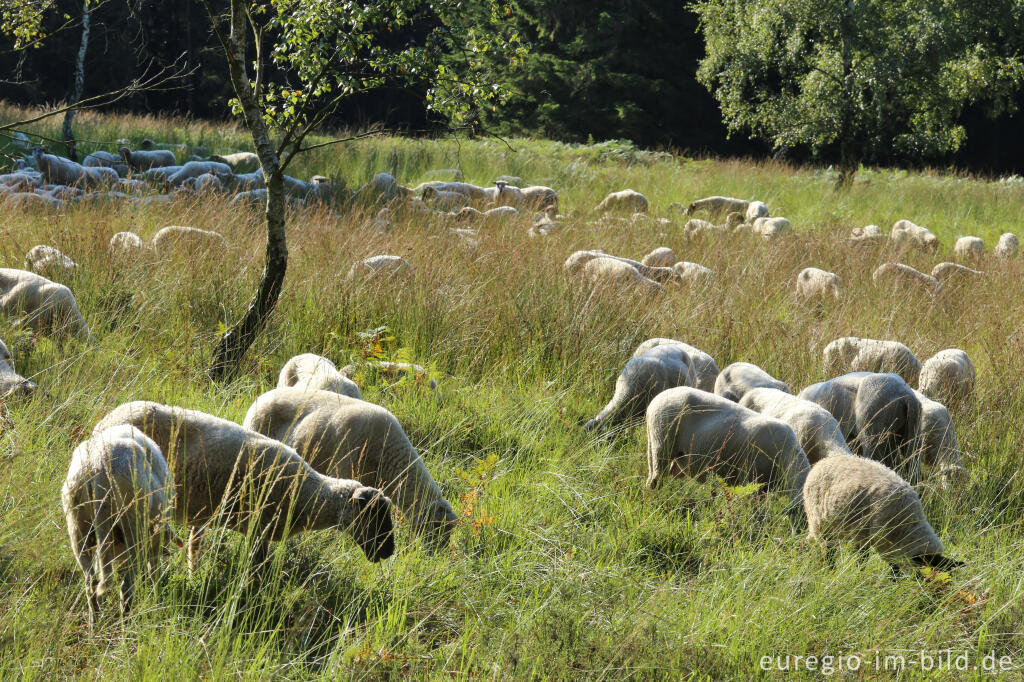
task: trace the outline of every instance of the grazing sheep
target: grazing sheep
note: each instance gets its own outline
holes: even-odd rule
[[[175,187],[182,186],[187,180],[208,174],[214,175],[219,179],[226,179],[233,175],[231,167],[226,164],[210,161],[189,161],[183,165],[180,169],[165,179],[167,183]]]
[[[670,388],[682,386],[695,386],[697,380],[692,360],[686,350],[679,344],[666,343],[653,345],[640,355],[634,354],[617,378],[612,399],[594,418],[587,422],[584,428],[589,431],[605,425],[610,425],[641,416],[654,396]]]
[[[393,414],[383,407],[320,390],[303,391],[292,388],[278,388],[260,396],[248,410],[242,425],[293,446],[312,467],[337,478],[354,479],[381,489],[412,523],[415,532],[425,534],[430,550],[446,545],[458,518]]]
[[[935,400],[948,405],[955,405],[973,396],[976,380],[976,370],[968,354],[960,349],[944,349],[925,361],[920,372],[919,388],[920,392]]]
[[[558,218],[557,211],[553,206],[549,206],[544,212],[537,215],[532,226],[528,231],[528,236],[533,237],[547,237],[559,228],[559,223],[555,221]]]
[[[34,151],[34,159],[47,183],[55,185],[66,185],[91,190],[107,190],[118,183],[119,177],[115,169],[103,167],[86,167],[65,158],[43,152],[42,148],[36,147]]]
[[[346,276],[346,280],[352,281],[358,279],[388,280],[400,278],[411,278],[413,271],[412,265],[402,257],[393,255],[378,255],[358,261],[352,265]]]
[[[856,244],[858,243],[871,244],[877,243],[884,240],[885,236],[882,232],[880,227],[872,224],[861,228],[853,228],[849,242]]]
[[[649,203],[646,197],[640,193],[630,189],[610,193],[595,207],[594,211],[600,213],[610,212],[631,213],[645,213],[648,211]]]
[[[896,374],[881,374],[866,372],[852,372],[824,382],[810,385],[798,394],[800,398],[817,403],[830,412],[839,422],[844,437],[861,455],[890,466],[913,485],[920,480],[920,458],[918,438],[921,420],[921,404],[905,381]]]
[[[608,254],[601,250],[590,250],[586,251],[577,251],[570,255],[565,262],[564,267],[569,273],[576,273],[583,269],[589,261],[600,258],[620,261],[632,267],[641,275],[659,282],[669,281],[676,278],[676,273],[670,268],[648,266],[638,261]]]
[[[35,383],[17,374],[12,357],[5,343],[0,339],[0,398],[6,398],[14,395],[31,396],[38,387]]]
[[[37,245],[28,251],[25,257],[24,262],[27,269],[47,277],[51,277],[60,275],[67,276],[73,275],[78,267],[76,263],[56,248],[48,245]]]
[[[156,168],[163,168],[172,167],[177,165],[177,161],[174,153],[168,150],[146,150],[132,151],[129,147],[125,146],[118,150],[125,163],[132,171],[147,171]]]
[[[889,262],[879,266],[872,274],[872,281],[876,287],[886,287],[895,289],[920,291],[933,295],[941,294],[942,288],[941,283],[934,277],[921,272],[905,264]]]
[[[607,257],[598,257],[587,261],[583,267],[583,278],[594,286],[614,285],[618,287],[626,285],[633,285],[650,292],[660,292],[664,290],[663,286],[657,282],[645,276],[634,266],[617,258]]]
[[[763,202],[759,201],[751,201],[746,210],[744,216],[746,222],[752,222],[756,219],[769,216],[770,212],[767,205]]]
[[[754,220],[751,224],[751,229],[753,233],[759,235],[765,239],[770,239],[784,234],[793,232],[792,224],[789,220],[783,217],[761,217]]]
[[[928,228],[918,225],[906,219],[903,219],[896,222],[893,226],[891,233],[891,238],[894,243],[898,245],[910,245],[931,250],[937,249],[938,245],[938,239]]]
[[[713,392],[716,380],[720,372],[719,367],[711,355],[693,346],[674,339],[655,337],[641,343],[634,352],[633,357],[640,357],[645,355],[657,346],[668,345],[677,346],[689,356],[690,364],[694,371],[695,377],[694,387],[709,392]]]
[[[292,357],[285,364],[280,372],[277,388],[295,387],[305,390],[322,390],[331,391],[351,398],[362,399],[361,393],[357,385],[350,379],[339,372],[333,362],[326,358],[312,353],[307,353]]]
[[[715,277],[715,271],[703,265],[697,263],[681,261],[674,264],[672,268],[676,275],[677,281],[682,284],[697,285],[705,285],[710,284]]]
[[[130,610],[133,598],[136,571],[145,563],[154,568],[171,533],[167,523],[173,488],[166,461],[158,445],[136,428],[126,425],[118,425],[96,432],[73,450],[69,470],[61,491],[61,498],[72,552],[83,573],[91,623],[100,610],[100,599],[108,590],[115,563],[121,563],[120,603],[122,615]]]
[[[750,201],[716,195],[691,202],[686,210],[686,215],[691,215],[695,212],[701,210],[705,210],[714,215],[718,215],[733,212],[737,212],[745,215],[751,203]]]
[[[535,186],[520,186],[520,191],[522,195],[522,207],[525,209],[534,209],[538,210],[550,207],[557,211],[559,204],[559,198],[557,192],[551,188],[546,186],[537,185]],[[515,185],[518,183],[511,183],[510,184]]]
[[[641,261],[643,265],[657,267],[672,267],[677,260],[675,252],[671,248],[665,247],[660,247],[655,249],[643,257]]]
[[[134,260],[152,251],[151,247],[144,242],[140,236],[132,232],[118,232],[111,237],[108,248],[108,252],[112,258],[129,261]]]
[[[955,243],[954,248],[954,255],[959,260],[976,262],[981,260],[984,256],[985,249],[983,240],[977,237],[971,236],[960,237]]]
[[[959,283],[964,283],[984,276],[984,272],[967,267],[956,263],[948,262],[944,262],[936,265],[930,275],[945,287]]]
[[[774,388],[755,388],[745,394],[739,404],[764,416],[778,419],[792,428],[811,465],[825,457],[844,454],[852,454],[835,417],[820,405]]]
[[[484,188],[470,183],[457,182],[429,181],[416,186],[411,190],[425,200],[437,193],[440,197],[450,194],[456,194],[461,195],[461,205],[466,205],[472,202],[485,203],[498,197],[499,187],[497,183],[494,188]],[[506,187],[506,183],[501,183],[500,187]],[[490,189],[493,196],[489,196],[488,189]]]
[[[60,342],[67,335],[95,343],[83,318],[73,294],[68,287],[55,283],[40,275],[22,270],[0,268],[0,311],[8,315],[25,314],[19,322],[35,332],[51,336]]]
[[[932,467],[939,476],[941,486],[947,489],[966,478],[967,473],[962,461],[962,455],[950,413],[944,405],[929,398],[918,390],[914,392],[922,408],[920,430],[920,456],[922,464]]]
[[[195,177],[186,179],[180,186],[180,190],[197,194],[220,193],[224,188],[223,182],[216,176],[210,173],[206,173]]]
[[[811,466],[792,429],[779,420],[764,416],[721,397],[690,387],[679,387],[663,391],[652,400],[646,411],[648,471],[647,486],[655,489],[673,461],[684,473],[702,480],[710,473],[720,476],[729,484],[764,483],[768,488],[789,494],[792,501],[790,512],[795,518],[801,511],[801,491]]]
[[[83,159],[82,165],[86,167],[106,167],[114,169],[120,177],[127,176],[130,171],[128,165],[124,163],[120,155],[100,150],[96,150]]]
[[[786,383],[776,379],[759,367],[753,364],[745,362],[736,362],[725,367],[716,378],[713,392],[717,395],[737,403],[743,398],[746,393],[755,388],[775,388],[791,395],[792,391]]]
[[[908,560],[914,564],[948,571],[963,564],[943,556],[944,547],[926,518],[919,496],[910,484],[891,469],[878,462],[860,457],[841,455],[824,459],[812,468],[803,487],[803,499],[809,527],[809,537],[830,544],[836,541],[851,541],[863,550],[873,546],[897,575],[900,571],[899,562]]]
[[[141,177],[145,182],[153,184],[157,186],[164,186],[169,184],[169,178],[182,170],[183,166],[167,166],[153,168],[142,173]]]
[[[11,193],[0,193],[0,197],[2,197],[4,206],[10,209],[18,208],[29,211],[41,211],[52,208],[59,208],[63,205],[62,201],[48,194],[43,194],[27,192],[15,192]]]
[[[189,254],[197,254],[201,252],[222,253],[227,247],[227,241],[222,235],[216,232],[187,226],[166,226],[158,231],[152,240],[152,246],[158,255],[162,257],[180,253]]]
[[[1012,233],[1003,233],[1000,237],[998,242],[993,252],[997,257],[1007,259],[1016,258],[1019,248],[1019,241],[1016,235]]]
[[[466,206],[470,202],[470,197],[460,192],[443,190],[428,186],[422,190],[421,198],[424,203],[438,210],[442,210],[449,211]]]
[[[369,560],[375,562],[389,557],[394,550],[390,500],[378,490],[355,481],[324,476],[308,465],[293,448],[229,421],[202,412],[145,401],[126,402],[106,415],[94,428],[94,434],[119,424],[133,425],[154,441],[171,459],[174,469],[174,520],[191,527],[188,550],[189,568],[194,568],[201,531],[196,528],[211,522],[223,523],[229,529],[246,532],[251,524],[259,529],[255,554],[261,564],[269,543],[301,532],[334,528],[348,531]]]
[[[801,299],[825,299],[829,298],[840,299],[842,295],[842,280],[837,274],[817,268],[809,267],[804,269],[797,275],[796,292]]]
[[[252,152],[237,152],[229,154],[210,156],[208,160],[225,164],[231,167],[233,173],[249,173],[257,171],[260,167],[260,162],[258,156]]]
[[[420,365],[405,362],[385,361],[371,361],[358,364],[346,365],[339,370],[342,375],[350,379],[361,370],[367,370],[378,376],[382,376],[390,380],[397,381],[410,376],[417,382],[424,382],[438,401],[442,398],[436,380],[431,377],[429,371]]]
[[[899,375],[910,385],[917,385],[922,365],[909,348],[903,344],[895,341],[887,341],[853,337],[842,337],[827,344],[823,351],[824,368],[827,374],[834,374],[840,372],[856,372],[860,371],[879,373],[891,372]]]
[[[709,234],[720,234],[724,233],[729,229],[724,226],[719,226],[709,221],[693,218],[686,222],[683,229],[683,234],[685,238],[690,239]]]

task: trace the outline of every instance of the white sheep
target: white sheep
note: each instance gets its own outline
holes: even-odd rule
[[[584,279],[593,286],[597,287],[614,286],[618,288],[624,286],[633,286],[652,293],[661,292],[664,288],[661,284],[643,275],[636,267],[619,259],[607,257],[599,257],[587,261],[583,267],[582,274]]]
[[[854,244],[874,244],[884,240],[886,237],[882,232],[880,227],[874,224],[863,227],[853,228],[849,241]]]
[[[245,173],[254,172],[260,169],[260,162],[258,156],[252,152],[236,152],[228,154],[210,156],[209,160],[226,164],[231,167],[232,171],[236,173]]]
[[[690,215],[699,210],[705,210],[714,215],[735,212],[745,215],[749,208],[751,201],[716,195],[696,200],[690,203],[686,210],[686,215]],[[760,214],[754,217],[761,217]],[[756,202],[762,205],[762,202]],[[766,211],[764,215],[768,215]],[[765,205],[765,212],[767,208]]]
[[[55,185],[65,185],[79,187],[83,189],[92,189],[107,190],[118,183],[119,177],[116,171],[110,168],[102,167],[86,167],[65,158],[50,154],[44,153],[42,149],[37,147],[34,151],[34,158],[47,183]]]
[[[550,187],[538,185],[532,186],[520,186],[523,208],[542,210],[551,207],[557,212],[559,205],[559,198],[557,192]],[[510,183],[514,185],[517,183]]]
[[[910,349],[903,344],[895,341],[868,339],[856,337],[842,337],[827,344],[823,350],[824,367],[827,374],[863,371],[879,373],[892,372],[898,374],[909,386],[917,385],[922,365]]]
[[[671,248],[665,247],[659,247],[650,252],[642,258],[641,263],[646,266],[663,267],[672,267],[677,260],[675,252]]]
[[[747,222],[752,222],[758,218],[767,217],[771,214],[767,205],[761,201],[751,201],[748,206],[744,214],[745,220]]]
[[[976,381],[976,372],[975,367],[968,354],[960,349],[951,348],[940,351],[924,362],[920,372],[919,387],[920,392],[941,403],[949,405],[956,405],[973,395]]]
[[[390,556],[394,550],[390,500],[377,489],[361,485],[358,481],[328,477],[316,472],[289,446],[227,420],[193,410],[136,400],[119,406],[102,418],[93,430],[95,434],[118,424],[131,424],[152,439],[172,462],[174,481],[174,521],[191,527],[188,549],[189,567],[194,569],[202,527],[211,522],[223,523],[226,528],[243,532],[256,531],[256,556],[261,564],[269,543],[301,532],[334,528],[348,531],[370,561],[377,562]]]
[[[155,567],[171,534],[167,524],[173,491],[173,485],[164,456],[158,445],[136,428],[126,425],[116,425],[96,432],[73,450],[69,470],[61,491],[61,499],[72,551],[83,574],[91,622],[100,609],[100,599],[107,591],[116,564],[121,575],[120,602],[122,614],[129,610],[133,599],[136,572],[146,564]]]
[[[156,168],[163,168],[177,166],[177,161],[175,155],[172,151],[166,150],[144,150],[132,151],[128,146],[123,146],[118,150],[125,163],[132,171],[147,171]]]
[[[6,398],[14,395],[31,396],[39,386],[17,373],[12,356],[4,342],[0,339],[0,398]]]
[[[229,165],[212,161],[189,161],[166,179],[167,183],[175,187],[182,186],[187,180],[207,174],[211,174],[223,180],[232,176],[233,174]]]
[[[919,496],[910,484],[891,469],[878,462],[860,457],[842,455],[823,459],[812,468],[803,487],[803,498],[809,529],[809,536],[828,545],[836,541],[851,541],[863,550],[874,547],[896,574],[901,570],[897,563],[908,560],[917,565],[949,570],[963,564],[943,556],[944,547],[926,518]]]
[[[95,343],[79,309],[72,291],[64,285],[55,283],[40,275],[22,270],[0,268],[0,311],[8,315],[25,314],[19,322],[35,332],[51,336],[60,341],[67,335]]]
[[[154,236],[151,243],[154,250],[161,258],[181,253],[192,255],[203,252],[214,253],[222,253],[227,247],[227,240],[219,233],[188,226],[167,226],[160,229]]]
[[[921,272],[910,266],[900,263],[891,262],[880,265],[873,273],[872,278],[873,284],[877,287],[923,292],[935,296],[941,293],[942,289],[941,283],[934,277]]]
[[[793,229],[791,222],[787,219],[783,217],[760,217],[751,222],[751,229],[753,233],[759,235],[765,239],[771,239],[779,236],[783,234],[792,233]]]
[[[1019,248],[1019,241],[1016,235],[1012,233],[1003,233],[1000,237],[996,246],[992,252],[998,257],[1005,259],[1016,258]]]
[[[422,190],[421,197],[423,202],[437,210],[451,211],[465,206],[469,203],[470,199],[468,195],[455,191],[443,190],[428,186]]]
[[[347,274],[346,279],[350,281],[361,279],[388,280],[402,278],[411,278],[413,271],[412,265],[402,257],[393,255],[379,255],[362,259],[353,264]]]
[[[424,534],[431,549],[446,545],[458,518],[393,414],[383,407],[322,390],[304,391],[292,388],[279,388],[260,395],[248,410],[242,425],[293,446],[314,469],[338,478],[354,479],[382,490],[412,523],[415,532]]]
[[[729,365],[720,372],[716,379],[713,392],[717,395],[737,403],[742,399],[747,392],[755,388],[774,388],[787,393],[793,393],[788,384],[776,379],[759,367],[753,364],[745,362],[737,362]]]
[[[797,275],[796,288],[797,297],[807,300],[818,300],[831,298],[837,300],[842,297],[842,280],[837,274],[817,268],[809,267],[804,269]]]
[[[125,231],[114,234],[109,241],[108,252],[111,258],[129,261],[135,260],[151,252],[152,248],[138,235],[132,232]]]
[[[931,276],[937,280],[944,288],[955,285],[965,283],[985,276],[983,271],[976,270],[957,263],[947,262],[943,262],[938,264],[932,269]]]
[[[939,477],[941,486],[948,489],[957,483],[966,479],[967,473],[962,460],[962,454],[951,416],[945,405],[931,399],[919,391],[914,392],[922,408],[919,434],[921,463],[933,468]]]
[[[679,387],[663,391],[652,400],[646,411],[648,474],[647,487],[656,488],[673,463],[684,473],[702,480],[709,474],[720,475],[728,484],[765,483],[769,491],[776,490],[788,494],[792,501],[790,512],[795,518],[801,510],[801,493],[810,465],[791,428],[779,420],[764,416],[721,397],[691,387]]]
[[[616,260],[631,266],[642,276],[660,282],[666,282],[677,278],[676,274],[672,268],[648,266],[638,261],[631,259],[608,254],[601,250],[574,251],[564,263],[565,270],[570,273],[577,273],[583,270],[589,261],[600,258]]]
[[[919,436],[921,420],[921,405],[911,388],[896,374],[882,374],[866,372],[852,372],[830,380],[810,385],[798,394],[799,398],[815,402],[827,410],[837,419],[847,442],[861,455],[890,466],[914,485],[920,480],[920,467]]]
[[[938,247],[938,239],[928,228],[918,225],[909,220],[901,219],[894,224],[891,233],[891,240],[898,245],[909,245],[934,250]]]
[[[744,222],[743,215],[737,212],[731,212],[726,217],[726,222],[721,225],[717,225],[708,221],[694,218],[687,221],[684,226],[683,231],[683,236],[687,239],[693,239],[708,235],[719,235],[747,228]]]
[[[711,355],[691,345],[674,339],[655,337],[645,341],[636,348],[633,357],[639,357],[645,355],[657,346],[666,345],[672,345],[680,347],[689,357],[691,366],[695,374],[695,387],[708,392],[713,392],[716,380],[720,372],[718,365]]]
[[[976,262],[981,260],[984,256],[985,247],[982,239],[974,236],[964,236],[956,240],[954,247],[954,255],[958,260]]]
[[[677,281],[681,284],[687,284],[692,286],[699,285],[709,285],[714,279],[716,274],[715,271],[701,264],[685,261],[681,261],[674,264],[672,268],[676,275]]]
[[[792,428],[811,465],[825,457],[852,453],[843,435],[839,424],[835,417],[820,405],[774,388],[756,388],[747,392],[739,402],[742,406],[766,416],[778,419]]]
[[[85,157],[81,164],[86,167],[106,167],[114,169],[118,174],[122,178],[130,173],[130,168],[123,161],[120,155],[101,150],[97,150]]]
[[[74,274],[78,266],[73,260],[54,247],[46,245],[36,245],[26,253],[24,262],[27,269],[47,277],[60,276],[70,276]]]
[[[340,373],[332,361],[327,358],[311,353],[305,353],[290,358],[282,368],[276,388],[296,387],[305,390],[326,390],[357,399],[363,399],[359,388],[352,380]]]
[[[645,213],[648,211],[649,203],[647,199],[643,194],[631,189],[628,189],[610,193],[595,207],[594,211],[600,213],[609,212],[632,213]]]

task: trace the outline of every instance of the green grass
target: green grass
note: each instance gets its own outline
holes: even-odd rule
[[[70,281],[99,347],[35,340],[4,319],[0,328],[20,370],[46,389],[31,400],[5,403],[0,445],[0,678],[350,678],[745,679],[759,676],[761,656],[906,654],[952,649],[979,664],[989,651],[1024,667],[1021,443],[1024,264],[986,262],[987,280],[934,306],[917,296],[893,296],[871,286],[873,267],[897,258],[925,270],[948,257],[955,236],[976,233],[992,246],[999,233],[1017,230],[1024,199],[1013,185],[939,174],[865,170],[848,194],[834,194],[829,173],[771,163],[682,159],[640,152],[624,144],[573,146],[541,141],[434,141],[382,138],[327,148],[299,161],[296,176],[325,173],[355,185],[384,169],[413,184],[430,168],[462,168],[473,182],[511,173],[554,186],[576,218],[549,239],[528,239],[525,223],[481,230],[479,249],[466,249],[440,225],[417,219],[379,236],[363,215],[308,211],[289,215],[289,272],[281,302],[236,382],[212,386],[203,376],[218,330],[241,314],[262,268],[262,218],[214,199],[146,209],[98,206],[37,215],[0,209],[0,265],[14,268],[37,242],[56,245],[81,265]],[[381,326],[390,331],[383,355],[427,364],[440,383],[442,402],[414,382],[364,384],[364,397],[394,412],[463,519],[448,550],[430,557],[401,525],[396,557],[371,566],[354,544],[333,531],[293,538],[278,549],[272,580],[256,591],[242,577],[244,542],[232,532],[210,534],[198,572],[189,578],[182,554],[172,551],[153,584],[140,586],[136,610],[123,622],[111,617],[90,631],[80,574],[69,551],[58,495],[72,450],[103,414],[128,399],[153,399],[239,420],[291,354],[317,351],[342,364],[371,352],[358,333]],[[980,372],[977,400],[953,415],[972,477],[961,490],[925,493],[926,510],[951,555],[969,564],[948,578],[891,580],[878,556],[860,562],[848,551],[835,569],[788,523],[781,498],[679,479],[647,492],[644,430],[634,424],[599,437],[579,428],[610,397],[615,377],[635,346],[652,335],[679,338],[712,353],[719,364],[752,361],[797,388],[824,378],[819,355],[825,343],[843,334],[903,340],[923,359],[948,346],[968,349]],[[680,226],[588,226],[590,210],[607,191],[626,187],[646,193],[656,214],[709,193],[759,198],[793,221],[797,235],[769,244],[741,238],[685,243]],[[629,292],[589,292],[564,274],[560,264],[575,249],[596,248],[636,258],[662,244],[719,272],[719,282],[704,290],[675,288],[652,300]],[[108,238],[127,229],[148,237],[168,223],[215,229],[229,238],[229,253],[152,265],[112,266],[105,251]],[[245,146],[234,128],[174,119],[86,116],[79,119],[82,139],[112,142],[122,137],[201,145],[218,152]],[[848,248],[842,240],[851,227],[875,222],[887,230],[900,217],[929,226],[943,242],[939,255]],[[410,285],[360,286],[343,281],[351,262],[378,253],[402,254],[416,269]],[[847,295],[838,305],[809,310],[791,295],[797,271],[812,264],[841,274]],[[894,675],[864,666],[858,674],[884,680]],[[929,676],[908,665],[904,680]],[[816,672],[775,674],[814,679]],[[37,131],[53,137],[56,122]]]

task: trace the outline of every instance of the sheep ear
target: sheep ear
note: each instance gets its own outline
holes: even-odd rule
[[[378,495],[378,491],[372,488],[364,487],[356,490],[350,499],[350,504],[358,504],[361,506],[366,506],[374,501]]]

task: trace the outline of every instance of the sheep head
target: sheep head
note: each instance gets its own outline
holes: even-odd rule
[[[451,534],[458,523],[459,517],[448,502],[442,498],[429,504],[421,511],[416,520],[414,531],[423,536],[427,551],[432,554],[448,545]]]
[[[348,528],[353,538],[362,550],[369,561],[378,562],[391,556],[395,550],[393,525],[391,513],[393,503],[377,489],[363,486],[355,490],[348,503],[358,507],[355,519]]]

